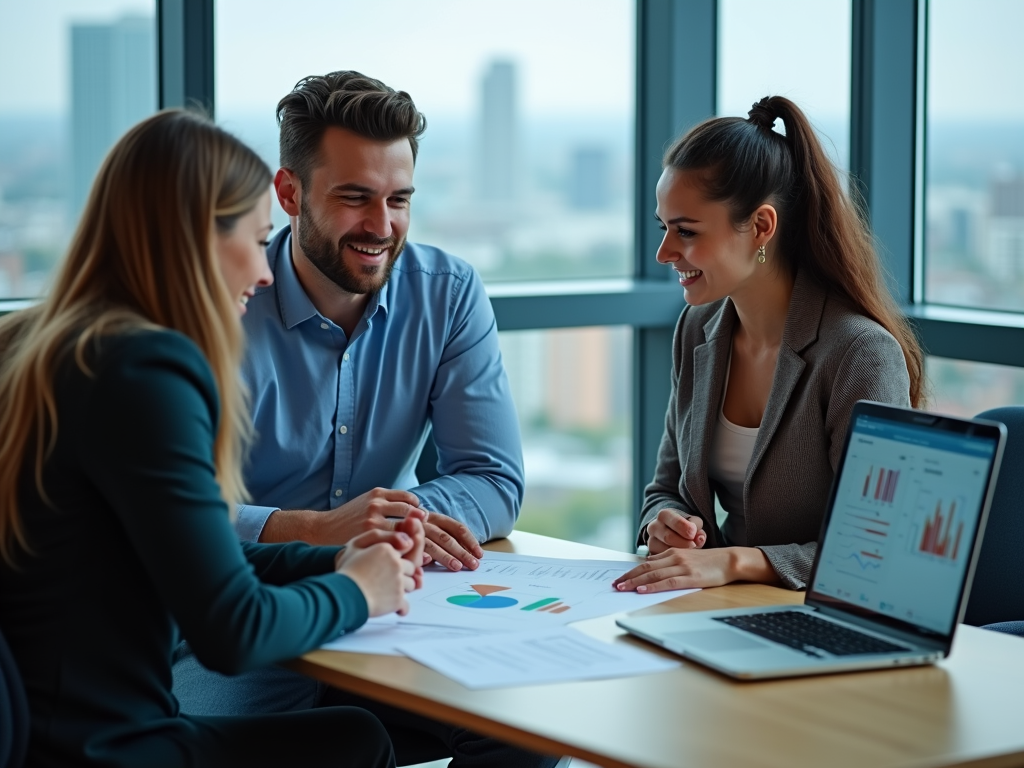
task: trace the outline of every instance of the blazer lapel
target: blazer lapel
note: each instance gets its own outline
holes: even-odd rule
[[[800,353],[817,339],[818,330],[825,303],[826,293],[808,278],[804,278],[798,273],[795,283],[767,406],[759,430],[745,480],[744,496],[746,496],[751,480],[775,433],[788,406],[789,401],[807,365]]]
[[[731,300],[726,299],[721,309],[704,325],[706,342],[695,347],[693,353],[694,378],[685,483],[694,503],[707,520],[715,520],[715,512],[708,473],[711,444],[718,412],[720,408],[736,315]]]

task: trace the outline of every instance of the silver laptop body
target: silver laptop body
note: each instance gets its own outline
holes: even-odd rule
[[[780,605],[619,619],[618,625],[637,636],[737,679],[760,679],[932,663],[948,655],[956,625],[963,615],[1005,442],[1005,426],[994,422],[961,419],[862,401],[853,410],[840,465],[834,479],[804,605]]]

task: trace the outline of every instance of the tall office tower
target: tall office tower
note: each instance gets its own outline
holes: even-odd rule
[[[1006,280],[1024,278],[1024,174],[1017,174],[997,179],[991,185],[991,213],[988,222],[985,254],[984,259],[992,275],[997,278]]]
[[[510,202],[516,198],[518,190],[518,117],[516,67],[512,61],[493,61],[482,80],[482,110],[480,128],[480,148],[478,172],[479,192],[481,199],[492,202]]]
[[[610,155],[606,148],[594,146],[590,147],[582,146],[577,148],[572,152],[568,185],[568,200],[571,207],[580,210],[601,210],[606,208],[610,200]]]
[[[71,220],[76,222],[84,205],[94,177],[108,150],[129,127],[157,109],[157,98],[155,25],[152,17],[126,16],[110,24],[80,23],[71,25],[71,124],[70,128],[72,177],[70,208]]]

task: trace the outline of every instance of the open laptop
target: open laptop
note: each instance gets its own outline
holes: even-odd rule
[[[932,663],[948,655],[956,625],[962,617],[1005,442],[1005,426],[995,422],[960,419],[862,401],[854,406],[841,461],[832,487],[804,605],[769,606],[621,619],[617,623],[629,632],[728,675],[744,680]]]

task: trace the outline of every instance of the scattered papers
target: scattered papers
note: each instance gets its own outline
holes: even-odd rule
[[[477,689],[585,680],[646,674],[670,670],[680,664],[624,643],[604,643],[573,629],[561,627],[504,635],[483,635],[464,639],[414,643],[400,646],[400,650],[408,656],[471,689]]]
[[[323,650],[332,650],[349,652],[399,656],[404,655],[398,649],[398,645],[435,641],[450,641],[476,637],[482,634],[480,630],[473,629],[400,623],[390,616],[383,619],[372,619],[356,631],[342,636],[322,646]]]
[[[428,567],[425,571],[423,588],[409,595],[410,613],[399,619],[400,623],[508,632],[563,625],[586,619],[645,608],[697,590],[681,590],[651,594],[614,591],[611,585],[614,579],[634,567],[636,562],[605,560],[573,560],[487,552],[476,571],[451,572],[439,567]]]

